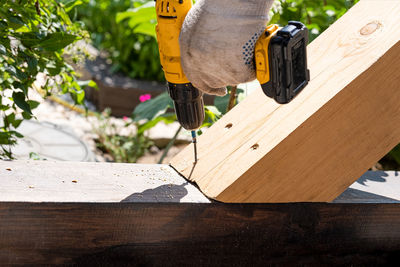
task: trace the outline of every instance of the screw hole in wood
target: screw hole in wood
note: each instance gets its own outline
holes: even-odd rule
[[[257,150],[259,148],[259,144],[254,144],[251,148],[251,150]]]
[[[225,127],[225,129],[228,129],[232,128],[233,124],[232,123],[228,123]]]

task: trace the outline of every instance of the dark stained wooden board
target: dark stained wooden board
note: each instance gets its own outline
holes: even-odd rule
[[[400,204],[348,204],[334,203],[250,204],[136,203],[26,203],[0,202],[0,265],[14,264],[25,265],[56,264],[82,266],[241,266],[295,265],[310,266],[332,265],[363,266],[380,265],[400,262]]]

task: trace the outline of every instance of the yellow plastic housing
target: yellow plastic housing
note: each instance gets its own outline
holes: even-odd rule
[[[256,43],[255,48],[255,58],[256,72],[257,78],[260,84],[264,84],[270,81],[270,77],[269,62],[268,52],[269,44],[271,39],[278,31],[280,29],[278,25],[272,24],[266,27],[265,32],[261,36]]]
[[[171,83],[180,84],[190,83],[189,82],[182,69],[181,62],[179,42],[179,37],[182,25],[185,18],[192,5],[192,0],[156,0],[156,6],[157,22],[156,31],[160,55],[161,64],[167,81]]]

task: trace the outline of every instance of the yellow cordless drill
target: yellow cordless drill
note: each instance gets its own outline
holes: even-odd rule
[[[187,79],[182,69],[180,57],[179,36],[183,22],[188,12],[192,6],[192,0],[156,0],[157,25],[156,30],[159,48],[161,64],[168,84],[168,92],[173,101],[177,118],[182,127],[191,131],[195,152],[195,162],[197,162],[196,137],[196,131],[203,123],[205,116],[203,98],[203,93],[194,87]]]
[[[265,94],[281,104],[289,103],[307,84],[309,80],[309,72],[307,68],[307,61],[306,48],[308,41],[308,30],[302,23],[293,21],[283,28],[276,25],[269,25],[255,44],[255,62],[257,77]],[[195,162],[197,162],[196,137],[196,131],[202,124],[205,117],[204,113],[203,94],[190,83],[182,69],[180,57],[179,36],[183,22],[192,5],[192,0],[156,0],[157,25],[156,30],[159,48],[161,64],[168,84],[168,93],[173,100],[177,118],[182,127],[191,131],[195,150]]]

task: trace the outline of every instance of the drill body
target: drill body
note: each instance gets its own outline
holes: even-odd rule
[[[184,73],[181,64],[179,41],[179,37],[182,25],[185,18],[192,5],[192,0],[156,0],[156,6],[157,22],[156,31],[159,48],[160,58],[161,63],[168,85],[168,92],[174,103],[175,111],[179,123],[187,130],[193,131],[201,127],[205,117],[203,98],[203,93],[197,89],[189,82]]]

